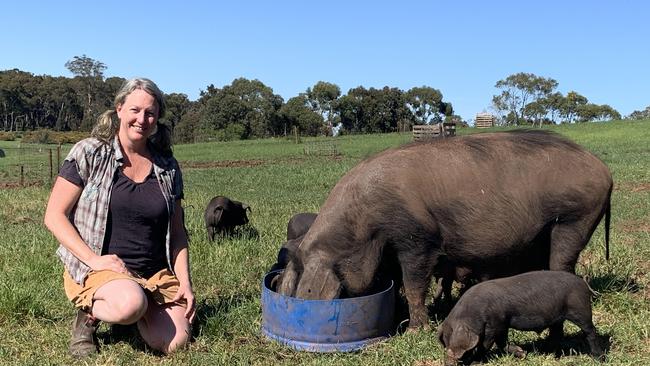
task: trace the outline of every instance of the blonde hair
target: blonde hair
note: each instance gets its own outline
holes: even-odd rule
[[[96,124],[91,132],[91,136],[107,142],[111,141],[115,136],[119,128],[119,121],[113,117],[117,114],[116,109],[125,102],[126,98],[134,91],[139,89],[144,91],[153,96],[158,107],[158,120],[164,117],[166,109],[163,93],[154,82],[146,78],[134,78],[124,82],[114,98],[114,108],[106,111],[100,115]],[[166,126],[157,122],[157,131],[148,138],[157,150],[162,153],[171,153],[171,134],[170,129]]]

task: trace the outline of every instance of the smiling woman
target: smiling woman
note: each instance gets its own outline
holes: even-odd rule
[[[45,215],[45,224],[61,244],[57,252],[64,265],[64,284],[66,295],[79,310],[73,325],[70,352],[75,356],[86,356],[98,351],[94,334],[99,320],[114,324],[128,325],[136,323],[142,337],[149,346],[164,353],[172,352],[188,343],[195,302],[191,283],[188,252],[188,241],[182,215],[183,181],[178,164],[171,152],[169,130],[157,121],[165,112],[163,94],[153,82],[147,79],[133,79],[124,83],[114,101],[115,110],[104,112],[91,133],[92,137],[80,141],[71,150],[52,189]]]

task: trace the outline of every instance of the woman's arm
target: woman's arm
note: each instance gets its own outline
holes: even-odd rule
[[[180,283],[180,287],[174,300],[177,302],[184,299],[187,305],[185,315],[188,320],[192,323],[195,313],[195,299],[193,293],[190,271],[188,240],[184,224],[184,215],[180,200],[176,200],[174,213],[172,219],[171,235],[172,261],[174,267],[174,271]]]
[[[70,221],[69,216],[73,208],[77,202],[82,192],[82,188],[61,177],[57,177],[50,195],[44,217],[44,223],[60,243],[62,245],[71,252],[74,256],[94,270],[98,270],[107,269],[122,273],[126,273],[127,271],[122,260],[114,255],[100,256],[94,253],[81,237]]]

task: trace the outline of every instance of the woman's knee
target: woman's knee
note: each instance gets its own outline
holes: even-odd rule
[[[150,340],[149,346],[157,350],[166,354],[169,354],[185,348],[189,342],[190,337],[188,332],[178,331],[171,339],[155,338]]]
[[[148,306],[148,302],[146,294],[141,290],[139,291],[131,291],[124,294],[120,299],[115,302],[116,311],[120,316],[119,324],[131,324],[137,322],[146,313]]]
[[[185,332],[181,332],[177,333],[177,335],[169,345],[166,353],[170,353],[175,352],[175,351],[184,349],[188,344],[190,339],[189,330]]]
[[[152,348],[158,351],[168,354],[184,348],[190,342],[191,325],[184,316],[184,308],[179,306],[162,306],[153,304],[138,325],[141,334],[146,343]]]
[[[121,283],[116,283],[119,281],[112,281],[113,283],[109,283],[103,286],[97,291],[97,295],[95,300],[95,304],[101,301],[103,306],[111,313],[112,323],[125,324],[131,324],[136,322],[146,313],[148,306],[148,302],[146,294],[140,286],[132,281],[128,281]]]

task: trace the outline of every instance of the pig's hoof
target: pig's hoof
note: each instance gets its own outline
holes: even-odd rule
[[[427,323],[423,323],[425,324],[415,325],[409,325],[407,329],[406,330],[407,333],[416,333],[422,331],[429,331],[431,330],[431,326]]]
[[[592,354],[592,357],[596,360],[600,362],[605,362],[606,360],[606,355],[601,350],[601,352],[594,354]]]
[[[514,356],[514,357],[522,359],[526,357],[526,353],[521,347],[514,345],[508,345],[506,349],[507,353],[508,353]]]

